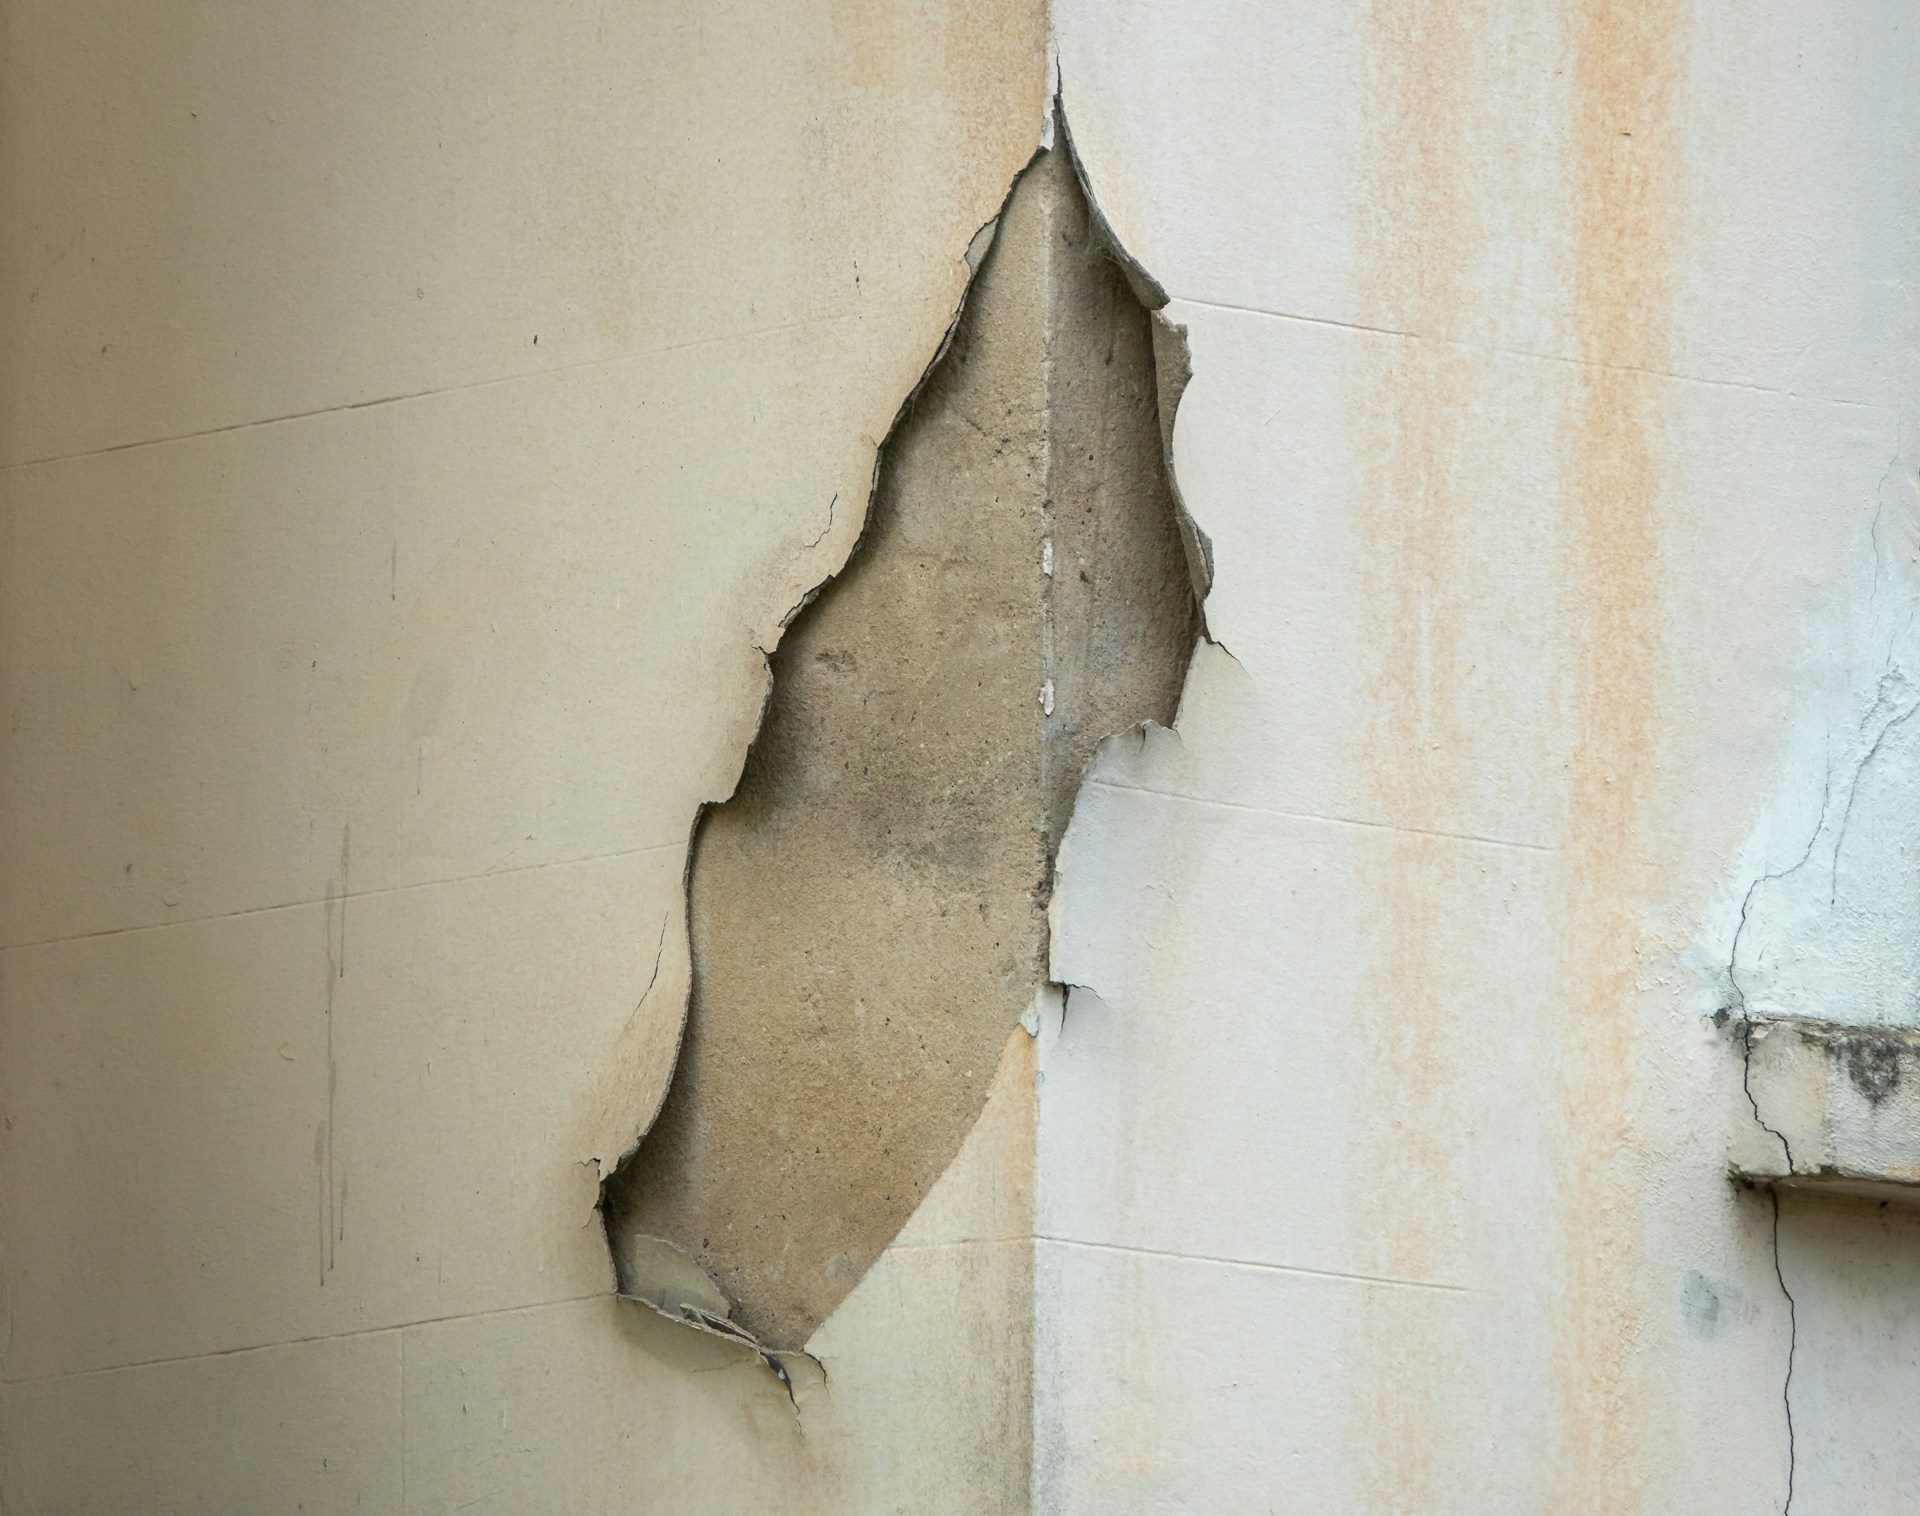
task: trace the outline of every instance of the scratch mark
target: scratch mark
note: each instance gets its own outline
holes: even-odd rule
[[[0,1378],[0,1383],[10,1387],[51,1383],[288,1349],[324,1342],[344,1342],[386,1335],[402,1336],[425,1327],[497,1317],[521,1315],[606,1301],[604,1290],[590,1294],[566,1296],[547,1301],[425,1317],[405,1323],[317,1333],[202,1352],[158,1356],[123,1363],[44,1374]]]
[[[556,868],[567,868],[610,862],[685,847],[685,839],[604,853],[510,866],[495,866],[481,872],[342,893],[331,878],[324,896],[179,919],[108,928],[0,945],[0,952],[59,946],[82,941],[150,931],[167,930],[319,906],[343,905],[348,900],[364,900],[422,890],[457,886]]]
[[[1755,393],[1797,401],[1890,413],[1894,408],[1881,403],[1803,393],[1734,380],[1714,379],[1637,365],[1474,342],[1417,331],[1281,311],[1190,296],[1172,297],[1179,304],[1279,321],[1387,337],[1581,369],[1633,374],[1678,383]],[[1276,410],[1263,424],[1270,424],[1281,412]]]
[[[781,323],[746,325],[733,331],[591,359],[465,383],[397,393],[169,435],[137,439],[63,453],[36,456],[0,464],[0,473],[68,462],[144,448],[170,445],[367,409],[469,393],[591,370],[629,364],[666,354],[759,340],[765,337],[865,320],[865,312],[827,315]],[[934,299],[889,302],[882,311],[942,303]]]
[[[319,1283],[323,1289],[336,1263],[337,1245],[344,1235],[344,1180],[336,1178],[335,1138],[338,1074],[335,1046],[336,985],[346,973],[347,945],[347,901],[350,891],[350,825],[343,826],[338,887],[330,878],[324,916],[326,953],[325,1020],[326,1113],[322,1129],[320,1218],[322,1245]]]

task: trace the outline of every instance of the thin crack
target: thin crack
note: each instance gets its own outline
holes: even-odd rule
[[[1770,1193],[1773,1214],[1772,1231],[1773,1263],[1777,1281],[1788,1306],[1789,1318],[1789,1339],[1785,1377],[1783,1383],[1782,1400],[1786,1423],[1788,1463],[1786,1496],[1781,1516],[1790,1516],[1794,1497],[1797,1468],[1797,1451],[1791,1397],[1791,1387],[1797,1350],[1797,1304],[1785,1280],[1781,1257],[1780,1227],[1781,1207],[1779,1192],[1773,1189]]]
[[[1867,771],[1887,737],[1895,728],[1903,725],[1920,712],[1920,698],[1904,711],[1885,723],[1877,733],[1854,773],[1834,844],[1832,895],[1830,906],[1837,901],[1837,877],[1838,861],[1857,796]],[[1869,719],[1885,699],[1885,685],[1894,678],[1894,672],[1883,675]]]
[[[1765,1120],[1751,1086],[1751,1072],[1754,1023],[1748,1012],[1748,997],[1738,978],[1739,946],[1749,923],[1749,916],[1754,897],[1762,884],[1781,880],[1805,865],[1811,855],[1823,827],[1832,789],[1829,782],[1827,798],[1823,800],[1822,815],[1801,859],[1788,869],[1757,877],[1750,885],[1743,900],[1729,955],[1728,978],[1733,1000],[1721,1015],[1732,1013],[1736,1035],[1740,1038],[1742,1057],[1742,1086],[1757,1124],[1780,1143],[1788,1174],[1793,1172],[1793,1160],[1790,1143],[1785,1134]]]
[[[1750,910],[1756,893],[1763,884],[1780,882],[1806,866],[1811,859],[1825,827],[1832,800],[1831,769],[1824,790],[1821,812],[1800,859],[1785,869],[1757,876],[1750,884],[1742,903],[1739,919],[1729,951],[1728,981],[1733,998],[1727,1009],[1738,1013],[1738,1020],[1747,1023],[1747,995],[1738,978],[1738,964],[1740,943],[1749,923]]]
[[[1791,1147],[1786,1135],[1765,1120],[1750,1086],[1754,1026],[1747,993],[1739,978],[1739,956],[1755,897],[1762,884],[1778,883],[1808,866],[1825,831],[1835,795],[1830,755],[1820,815],[1799,860],[1783,870],[1757,876],[1748,887],[1730,947],[1727,977],[1732,999],[1721,1015],[1732,1019],[1742,1044],[1742,1086],[1758,1124],[1781,1144],[1789,1175],[1794,1171]],[[1830,874],[1830,908],[1837,903],[1837,866],[1862,781],[1889,734],[1920,713],[1920,698],[1904,710],[1881,725],[1853,772],[1836,832]],[[1876,716],[1892,703],[1887,686],[1896,679],[1896,670],[1883,674],[1873,702],[1860,724],[1862,732],[1871,728]]]
[[[803,551],[810,551],[818,547],[832,531],[838,498],[837,491],[829,502],[826,525],[818,535],[804,546]]]
[[[1742,1085],[1757,1124],[1780,1143],[1789,1176],[1794,1172],[1794,1163],[1789,1140],[1783,1132],[1766,1121],[1751,1088],[1751,1067],[1753,1032],[1753,1023],[1743,1017],[1738,1026],[1742,1044]]]

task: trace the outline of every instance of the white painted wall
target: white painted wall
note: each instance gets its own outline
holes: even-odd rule
[[[1056,914],[1056,976],[1078,986],[1042,1054],[1037,1507],[1047,1511],[1732,1512],[1781,1511],[1823,1512],[1904,1510],[1920,1464],[1912,1438],[1912,1227],[1849,1203],[1793,1198],[1781,1214],[1778,1277],[1771,1202],[1728,1184],[1728,1143],[1744,1113],[1736,1052],[1711,1015],[1738,998],[1727,972],[1749,887],[1804,855],[1829,792],[1846,793],[1882,673],[1913,666],[1918,71],[1911,10],[1901,5],[1198,5],[1063,0],[1055,12],[1068,112],[1098,198],[1127,247],[1166,285],[1194,358],[1173,446],[1183,497],[1213,541],[1219,579],[1176,733],[1110,744],[1074,824]],[[1835,952],[1854,973],[1908,982],[1910,951],[1873,971],[1878,946],[1911,943],[1911,796],[1888,784],[1871,828],[1878,913]]]

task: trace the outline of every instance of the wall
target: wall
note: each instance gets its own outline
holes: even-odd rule
[[[1913,675],[1916,71],[1911,17],[1890,3],[1209,4],[1060,0],[1052,18],[1065,111],[1100,213],[1165,296],[1159,346],[1192,366],[1171,436],[1177,488],[1211,545],[1213,581],[1177,721],[1103,746],[1061,854],[1049,967],[1066,1000],[1010,1039],[955,1163],[778,1379],[755,1353],[613,1297],[598,1186],[666,1089],[690,979],[682,891],[693,816],[735,786],[784,619],[852,550],[880,441],[954,319],[972,242],[1045,131],[1048,19],[1037,4],[544,8],[8,1],[0,105],[0,684],[0,1181],[8,1318],[0,1364],[0,1500],[11,1514],[158,1509],[1563,1512],[1896,1511],[1912,1481],[1912,1219],[1895,1207],[1735,1185],[1729,1148],[1753,1138],[1737,1024],[1758,1002],[1819,1014],[1824,957],[1873,1019],[1909,1023],[1900,912],[1906,749],[1881,742]]]
[[[1024,1137],[992,1126],[815,1348],[827,1371],[788,1393],[754,1358],[617,1302],[596,1209],[600,1177],[659,1102],[685,1005],[682,869],[695,808],[733,787],[782,617],[849,552],[880,439],[949,327],[968,273],[962,256],[1032,153],[1046,116],[1045,19],[1037,6],[253,5],[7,4],[0,217],[6,751],[0,779],[0,1018],[7,1307],[0,1487],[8,1512],[363,1510],[997,1509],[1024,1503],[1025,1443],[1005,1441],[1025,1359]]]
[[[1076,986],[1042,1056],[1037,1502],[1043,1510],[1637,1511],[1893,1510],[1919,1470],[1911,1442],[1882,1431],[1905,1398],[1907,1228],[1804,1196],[1774,1206],[1728,1181],[1728,1143],[1744,1121],[1734,945],[1753,886],[1805,855],[1828,793],[1844,798],[1887,649],[1859,629],[1913,614],[1915,96],[1912,17],[1895,5],[1165,6],[1066,0],[1056,10],[1066,108],[1100,205],[1188,331],[1193,371],[1172,440],[1181,497],[1212,539],[1217,577],[1176,732],[1107,750],[1066,841],[1053,972]]]

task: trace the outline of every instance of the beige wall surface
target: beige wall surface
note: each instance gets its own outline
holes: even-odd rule
[[[1024,1505],[1025,1165],[1017,1065],[959,1166],[814,1346],[823,1367],[787,1391],[755,1358],[617,1300],[595,1207],[601,1170],[634,1141],[666,1087],[687,987],[681,876],[695,808],[734,784],[783,616],[844,559],[858,532],[879,442],[947,330],[969,273],[962,256],[1033,151],[1045,122],[1046,20],[1036,5],[208,4],[8,1],[0,114],[0,621],[6,724],[0,783],[0,1187],[7,1273],[0,1495],[9,1513],[154,1510],[1009,1509]]]

